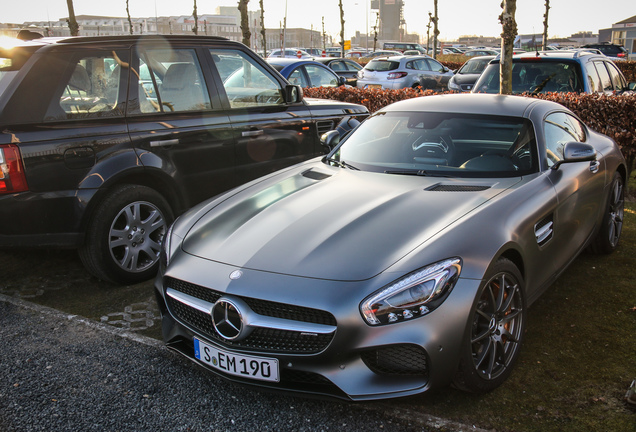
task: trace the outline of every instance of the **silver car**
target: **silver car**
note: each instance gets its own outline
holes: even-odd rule
[[[527,309],[585,247],[606,254],[617,248],[622,228],[626,163],[614,141],[588,128],[564,106],[535,98],[478,94],[453,94],[416,98],[394,104],[375,113],[340,142],[336,131],[324,134],[324,145],[335,146],[329,154],[256,180],[191,209],[172,225],[163,242],[161,271],[155,283],[166,345],[228,380],[270,388],[362,400],[413,395],[453,383],[466,391],[483,392],[497,388],[511,373],[520,351],[527,325]]]
[[[437,61],[427,56],[396,56],[392,57],[373,59],[358,73],[357,88],[393,89],[410,88],[417,88],[445,90],[453,72]]]

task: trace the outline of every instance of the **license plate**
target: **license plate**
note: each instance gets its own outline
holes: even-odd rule
[[[382,85],[380,84],[371,84],[367,85],[367,88],[374,89],[381,89],[382,87]]]
[[[273,359],[232,353],[213,347],[194,337],[195,357],[202,362],[216,369],[232,375],[266,381],[279,382],[279,374],[278,359]]]

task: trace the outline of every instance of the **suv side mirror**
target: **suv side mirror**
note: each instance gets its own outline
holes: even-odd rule
[[[340,133],[336,130],[331,130],[321,135],[320,140],[321,145],[324,147],[327,153],[331,152],[340,142]]]
[[[597,153],[594,147],[589,144],[577,142],[569,142],[564,145],[563,152],[563,159],[551,167],[556,170],[561,164],[566,163],[593,161],[597,159]]]
[[[298,85],[290,85],[292,84],[286,86],[285,91],[285,101],[288,103],[297,103],[303,101],[303,94],[302,87]]]

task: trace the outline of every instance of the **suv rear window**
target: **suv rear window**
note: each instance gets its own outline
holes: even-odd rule
[[[32,54],[33,50],[15,47],[11,49],[0,49],[0,95],[1,95],[26,61]]]
[[[395,61],[382,60],[378,59],[379,60],[373,60],[364,68],[370,71],[389,71],[394,70],[399,68],[399,62]]]

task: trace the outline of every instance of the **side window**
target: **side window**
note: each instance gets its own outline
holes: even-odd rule
[[[418,60],[416,63],[416,69],[426,71],[430,71],[431,69],[428,63],[424,60]]]
[[[346,68],[346,70],[356,72],[362,69],[363,68],[356,63],[354,62],[344,62],[344,64]]]
[[[215,65],[219,71],[233,69],[231,73],[227,74],[223,83],[231,108],[237,108],[255,106],[266,106],[281,105],[285,103],[283,96],[283,88],[270,72],[244,53],[236,50],[210,49],[210,52]]]
[[[304,87],[308,87],[309,85],[301,68],[297,68],[290,74],[288,80],[291,84],[296,85],[298,85],[304,88]]]
[[[597,71],[600,79],[600,91],[612,91],[614,90],[612,82],[609,74],[603,63],[604,62],[594,62]]]
[[[120,55],[113,51],[83,55],[70,63],[58,90],[59,97],[54,97],[45,117],[47,121],[81,118],[116,117],[123,116],[122,106],[124,101],[120,100],[120,89],[122,75],[128,73],[128,63],[120,61]]]
[[[442,73],[445,67],[436,61],[431,59],[426,59],[426,60],[430,66],[430,70],[433,70],[431,71]]]
[[[318,66],[309,64],[305,66],[312,87],[338,87],[338,82],[337,77],[328,71]]]
[[[209,110],[211,106],[209,94],[196,53],[193,49],[158,49],[154,50],[148,50],[140,56],[139,69],[135,74],[138,78],[139,110],[143,113],[194,111]]]
[[[610,62],[604,62],[608,70],[616,91],[624,91],[628,89],[628,85],[625,79],[614,64]]]
[[[573,141],[584,142],[586,139],[586,134],[584,126],[574,117],[565,113],[555,113],[549,115],[545,121],[545,140],[548,166],[552,166],[555,163],[563,159],[563,149],[566,143]]]
[[[585,65],[586,70],[590,84],[590,88],[591,92],[598,92],[602,91],[600,87],[600,79],[598,75],[597,71],[593,63],[590,62]]]

